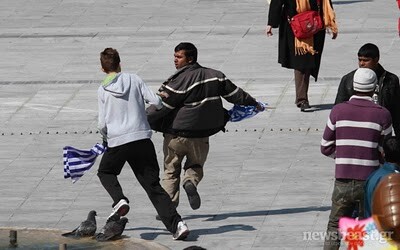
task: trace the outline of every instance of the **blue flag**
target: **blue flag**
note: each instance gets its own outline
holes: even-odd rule
[[[254,116],[260,112],[264,111],[266,107],[269,104],[265,103],[259,102],[259,105],[261,105],[263,109],[261,110],[257,110],[256,106],[244,106],[235,104],[229,111],[228,109],[228,113],[230,117],[229,121],[232,122],[236,122],[240,121],[244,119],[250,118]]]
[[[63,149],[64,174],[64,179],[70,178],[74,184],[79,178],[83,176],[85,172],[89,170],[94,164],[98,155],[104,154],[106,147],[101,144],[97,143],[89,150],[81,150],[74,148],[70,146],[65,146]]]

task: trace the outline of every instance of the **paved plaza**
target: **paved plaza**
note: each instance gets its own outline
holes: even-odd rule
[[[267,0],[113,0],[0,0],[0,228],[29,228],[71,230],[82,221],[90,210],[96,209],[99,228],[103,225],[111,210],[111,199],[101,185],[96,175],[98,163],[75,184],[63,178],[62,148],[67,145],[86,150],[102,140],[97,132],[97,88],[104,75],[100,69],[99,54],[106,46],[120,50],[122,70],[137,73],[154,91],[174,72],[173,49],[181,41],[193,42],[199,50],[199,64],[220,70],[236,84],[258,99],[275,108],[238,123],[228,123],[226,132],[211,137],[209,156],[205,166],[205,176],[198,188],[203,203],[199,210],[192,211],[183,191],[178,211],[190,227],[191,233],[186,241],[174,241],[161,222],[155,219],[156,212],[129,167],[125,167],[120,177],[121,183],[132,204],[124,236],[150,241],[175,250],[195,245],[211,250],[322,249],[322,237],[328,220],[334,173],[334,161],[322,155],[319,146],[324,126],[333,103],[341,76],[357,67],[357,50],[366,42],[376,43],[381,51],[381,63],[388,70],[400,76],[400,41],[397,29],[397,20],[400,15],[396,1],[370,0],[332,0],[337,15],[339,34],[335,41],[326,36],[319,81],[310,83],[310,103],[316,108],[316,112],[302,113],[294,104],[294,91],[293,71],[281,67],[277,62],[278,29],[273,29],[274,36],[267,38],[264,33],[268,12]],[[162,169],[162,135],[154,132],[153,139]]]

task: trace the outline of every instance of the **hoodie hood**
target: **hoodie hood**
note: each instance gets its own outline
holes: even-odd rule
[[[102,86],[104,90],[109,92],[114,96],[119,97],[123,96],[129,91],[130,85],[130,81],[123,81],[122,79],[125,77],[130,77],[126,74],[118,73],[111,73],[113,74],[108,74],[104,80],[102,82]]]

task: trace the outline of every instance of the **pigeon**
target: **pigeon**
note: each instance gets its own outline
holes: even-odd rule
[[[96,235],[95,238],[98,241],[106,241],[116,239],[120,237],[125,229],[126,223],[128,223],[128,219],[125,217],[120,217],[117,213],[113,215],[106,221],[106,225],[102,228],[101,232]]]
[[[62,234],[62,236],[67,237],[71,237],[75,238],[86,237],[94,236],[97,228],[95,216],[97,215],[96,211],[93,210],[89,212],[89,213],[86,220],[80,223],[80,224],[77,228],[70,232]]]

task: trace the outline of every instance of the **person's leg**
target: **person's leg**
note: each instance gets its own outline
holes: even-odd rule
[[[365,199],[365,192],[364,188],[365,184],[365,181],[357,180],[355,180],[354,183],[354,189],[353,193],[355,197],[354,198],[354,199],[356,203],[356,207],[358,208],[358,218],[360,219],[364,219],[365,217],[365,209],[364,205]]]
[[[197,191],[197,187],[203,177],[204,173],[204,164],[207,158],[209,150],[209,136],[204,138],[181,138],[188,151],[186,156],[187,158],[184,168],[183,187],[187,194],[191,208],[195,210],[199,208],[201,204],[200,196]]]
[[[301,108],[301,104],[305,103],[309,104],[308,95],[309,84],[310,76],[310,71],[308,70],[294,70],[295,89],[296,95],[295,103],[297,107]]]
[[[164,155],[164,171],[162,181],[162,186],[168,194],[176,207],[178,206],[179,202],[179,197],[180,193],[179,189],[180,185],[180,178],[182,166],[181,165],[183,158],[184,158],[186,149],[180,142],[178,137],[169,134],[165,134],[164,137],[163,147]]]
[[[179,222],[182,221],[181,216],[177,213],[176,209],[169,196],[160,184],[159,171],[159,167],[156,154],[153,143],[149,138],[132,143],[130,148],[131,154],[128,161],[138,181],[144,189],[168,231],[175,234]]]
[[[188,148],[187,156],[186,154],[187,159],[184,166],[184,172],[183,183],[190,180],[196,187],[202,179],[204,174],[203,168],[208,155],[209,149],[209,137],[203,138],[184,138],[186,147]]]
[[[327,227],[327,233],[325,237],[324,250],[335,250],[339,249],[340,245],[340,234],[338,230],[338,226],[339,218],[345,216],[350,217],[353,211],[354,207],[354,203],[352,199],[353,193],[352,195],[353,188],[351,182],[344,182],[335,180],[334,189],[332,195],[332,206]]]
[[[113,200],[113,208],[121,199],[125,199],[128,203],[130,201],[125,197],[123,193],[122,188],[117,178],[121,171],[126,161],[126,160],[123,148],[126,146],[124,145],[112,148],[108,148],[104,153],[101,160],[97,174],[99,178],[101,183]]]

